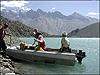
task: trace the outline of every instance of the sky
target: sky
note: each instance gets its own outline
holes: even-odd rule
[[[37,10],[38,8],[44,11],[48,12],[51,11],[49,12],[59,11],[63,14],[65,15],[69,15],[73,13],[73,12],[77,12],[81,14],[81,15],[88,16],[96,18],[99,18],[100,13],[99,10],[99,1],[1,1],[1,9],[5,9],[5,7],[18,7],[20,9],[27,10],[34,9],[32,10]]]

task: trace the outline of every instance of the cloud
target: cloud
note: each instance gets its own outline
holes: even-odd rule
[[[54,8],[50,8],[50,11],[53,12],[54,12],[56,8],[52,7]]]
[[[88,16],[96,18],[99,18],[100,13],[94,12],[90,12],[86,15]]]
[[[22,7],[26,5],[27,3],[28,5],[28,1],[1,1],[1,6],[6,7]]]
[[[100,13],[90,12],[89,11],[88,15],[98,15]]]
[[[27,11],[32,10],[29,8],[25,7],[21,7],[21,9]]]
[[[55,8],[52,8],[53,11]]]
[[[1,10],[6,9],[5,7],[1,7]]]
[[[26,1],[1,1],[1,10],[6,9],[10,8],[9,7],[14,9],[12,11],[16,12],[14,11],[19,10],[21,10],[19,9],[27,11],[31,10],[31,9],[27,7],[27,4],[30,2]]]

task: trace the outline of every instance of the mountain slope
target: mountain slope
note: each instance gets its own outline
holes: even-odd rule
[[[6,18],[5,18],[1,16],[0,17],[0,23],[2,24],[7,23],[9,26],[7,32],[11,34],[12,36],[23,37],[27,37],[34,36],[33,33],[33,28],[29,27],[25,25],[20,22],[16,21],[11,21]],[[48,34],[47,33],[41,32],[44,36],[48,36]]]
[[[72,14],[68,16],[64,15],[60,12],[59,11],[51,12],[45,12],[40,9],[37,9],[37,11],[32,10],[32,9],[28,11],[24,12],[26,11],[22,12],[21,10],[14,12],[12,11],[14,10],[10,10],[4,9],[3,11],[2,9],[1,15],[11,20],[19,21],[27,25],[28,26],[37,28],[41,31],[46,32],[53,35],[55,34],[59,34],[59,36],[62,32],[66,31],[68,33],[78,28],[80,29],[85,27],[90,24],[97,22],[98,22],[98,20],[93,18],[89,18],[88,16],[88,18],[85,16],[80,15],[79,13],[75,12]]]
[[[100,21],[99,23],[95,23],[88,26],[84,28],[79,30],[80,29],[75,30],[68,34],[70,37],[74,37],[72,36],[79,37],[100,37],[99,32],[99,27]]]

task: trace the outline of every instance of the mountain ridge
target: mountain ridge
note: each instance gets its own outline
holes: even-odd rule
[[[69,37],[90,37],[88,38],[93,37],[96,38],[94,37],[100,38],[99,32],[100,22],[96,22],[98,23],[94,23],[88,26],[81,29],[77,29],[68,34]]]
[[[83,16],[76,12],[75,12],[72,14],[67,16],[62,14],[62,13],[58,11],[52,12],[45,12],[40,9],[38,9],[35,11],[31,9],[32,10],[26,11],[28,12],[23,12],[19,11],[19,13],[15,14],[17,13],[8,12],[4,11],[4,13],[2,10],[1,14],[2,16],[7,18],[11,20],[19,21],[27,25],[28,26],[38,28],[40,31],[49,33],[50,34],[55,35],[53,34],[57,35],[55,34],[61,35],[61,33],[65,31],[66,32],[68,33],[78,28],[80,29],[85,27],[89,25],[90,24],[97,22],[99,20],[95,19],[95,21],[92,17],[91,19],[86,17],[87,16]]]

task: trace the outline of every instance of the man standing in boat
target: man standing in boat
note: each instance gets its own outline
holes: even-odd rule
[[[7,47],[4,40],[5,35],[9,35],[10,34],[6,34],[5,30],[9,27],[8,26],[7,24],[4,24],[4,26],[0,25],[0,54],[2,49],[3,53],[3,56],[6,57],[6,49]]]
[[[64,52],[63,51],[67,52],[71,52],[71,49],[69,47],[70,44],[68,38],[67,37],[67,33],[63,32],[65,33],[62,33],[61,46],[60,52]]]
[[[39,33],[37,29],[34,29],[34,37],[37,39],[33,39],[38,42],[38,48],[37,46],[36,50],[43,50],[41,51],[46,50],[45,40],[44,39],[41,33]]]

